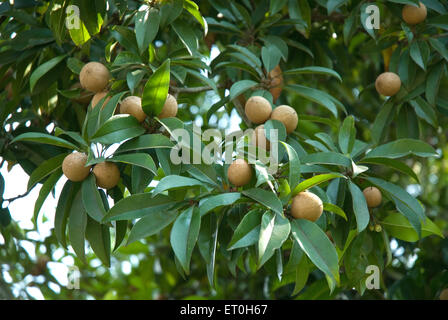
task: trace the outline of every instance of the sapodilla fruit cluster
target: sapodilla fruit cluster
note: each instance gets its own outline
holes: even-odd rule
[[[283,123],[286,129],[287,134],[293,133],[298,124],[298,116],[296,112],[292,107],[285,105],[280,105],[273,110],[270,102],[265,98],[261,96],[252,96],[247,101],[245,105],[245,114],[250,121],[258,125],[255,129],[252,138],[252,142],[258,147],[263,148],[266,150],[270,150],[270,144],[265,134],[264,126],[263,124],[270,119],[279,121]]]

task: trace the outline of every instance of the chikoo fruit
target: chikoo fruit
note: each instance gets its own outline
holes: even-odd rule
[[[80,77],[80,83],[83,88],[89,91],[94,92],[100,92],[104,90],[108,84],[110,76],[108,69],[102,64],[98,62],[89,62],[81,68]]]
[[[258,125],[253,132],[252,137],[252,144],[260,148],[262,148],[268,151],[270,150],[270,143],[268,139],[266,138],[265,134],[264,125]]]
[[[232,164],[228,167],[227,174],[229,182],[237,187],[239,187],[247,184],[251,181],[253,173],[252,170],[251,166],[243,159],[236,159],[236,160],[232,162]]]
[[[162,110],[158,117],[160,119],[171,117],[175,117],[177,114],[178,108],[178,104],[176,98],[170,94],[168,94],[168,95]]]
[[[251,96],[247,101],[245,105],[245,113],[248,119],[252,122],[256,124],[261,124],[267,121],[271,115],[272,109],[270,102],[262,96]]]
[[[291,207],[291,215],[295,218],[306,219],[310,221],[317,221],[323,212],[323,204],[321,199],[316,195],[308,191],[304,191],[296,195],[293,199]]]
[[[106,189],[110,189],[116,186],[120,179],[120,173],[118,168],[116,164],[111,162],[102,162],[95,165],[92,171],[96,178],[96,182],[97,186]]]
[[[448,288],[447,288],[443,290],[442,290],[439,296],[439,299],[442,300],[448,300]]]
[[[107,92],[97,92],[93,97],[91,101],[91,107],[93,108],[97,106],[97,105],[100,101],[102,99],[109,93]],[[110,99],[110,97],[106,97],[108,98],[105,98],[101,107],[102,109],[106,106]]]
[[[419,7],[413,6],[415,5],[410,5],[408,4],[403,7],[402,12],[402,17],[403,19],[407,24],[414,25],[418,24],[422,22],[426,19],[427,13],[427,9],[425,5],[421,2],[419,2]]]
[[[380,190],[378,188],[374,187],[368,187],[363,190],[363,193],[367,203],[368,208],[373,208],[378,207],[381,203],[382,199],[382,195]]]
[[[282,105],[277,107],[272,111],[272,113],[270,119],[275,120],[277,120],[283,123],[286,129],[286,132],[289,134],[294,131],[297,126],[298,122],[298,116],[296,112],[292,107],[286,105]]]
[[[134,116],[139,122],[143,122],[145,120],[146,116],[142,108],[141,102],[141,98],[136,96],[130,96],[123,99],[123,100],[120,105],[120,113],[124,114],[128,114]]]
[[[63,161],[62,166],[62,170],[65,176],[71,181],[76,182],[83,181],[89,174],[91,166],[86,167],[85,165],[87,162],[87,156],[85,153],[75,152],[66,156]]]
[[[273,101],[276,102],[280,95],[281,95],[283,82],[284,82],[282,71],[279,65],[275,66],[269,73],[269,79],[271,80],[270,84],[270,88],[269,90],[273,97]]]
[[[396,74],[392,72],[384,72],[378,76],[375,82],[375,87],[378,93],[385,96],[392,96],[399,92],[401,86],[401,82],[400,77]]]

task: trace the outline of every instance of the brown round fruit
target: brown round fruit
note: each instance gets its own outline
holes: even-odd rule
[[[177,114],[178,108],[178,104],[176,98],[170,94],[168,94],[168,95],[162,110],[158,117],[160,119],[171,117],[175,117]]]
[[[321,199],[316,195],[308,191],[304,191],[296,195],[293,199],[291,207],[291,214],[294,218],[305,219],[313,222],[319,219],[322,214],[323,210],[323,204]]]
[[[427,9],[425,5],[423,3],[419,2],[419,7],[417,7],[413,5],[405,5],[402,10],[402,17],[403,19],[407,24],[414,25],[418,24],[422,22],[426,19],[427,13]]]
[[[248,184],[251,180],[253,174],[251,166],[243,159],[236,159],[228,168],[227,173],[229,182],[238,187]]]
[[[260,148],[262,148],[268,151],[270,150],[270,141],[266,138],[265,134],[264,125],[258,125],[253,132],[252,137],[252,144]]]
[[[448,300],[448,288],[447,288],[443,290],[442,290],[439,296],[439,299],[442,300]]]
[[[91,101],[91,106],[92,108],[96,107],[100,100],[107,96],[108,92],[97,92],[93,97]],[[101,107],[102,109],[106,106],[110,99],[110,97],[107,97],[103,102],[102,106]]]
[[[100,92],[104,90],[108,84],[110,76],[108,69],[102,64],[97,62],[89,62],[81,68],[80,77],[80,82],[82,87],[87,90],[93,92]]]
[[[284,82],[282,71],[279,65],[276,66],[276,67],[269,72],[269,79],[271,80],[270,85],[270,90],[269,90],[273,97],[273,101],[276,102],[276,101],[279,97],[281,95],[283,82]]]
[[[63,161],[62,166],[62,170],[65,176],[71,181],[76,182],[83,181],[89,174],[91,166],[86,167],[85,165],[87,162],[87,156],[85,153],[75,152],[66,156]]]
[[[109,162],[102,162],[95,165],[92,171],[96,178],[96,182],[97,186],[106,189],[110,189],[116,186],[120,179],[120,173],[118,168],[115,163]]]
[[[368,208],[373,208],[378,207],[381,203],[382,199],[382,195],[380,190],[378,188],[374,187],[368,187],[363,190],[363,191],[367,204]]]
[[[127,97],[121,102],[120,107],[120,113],[125,114],[129,114],[135,117],[139,122],[143,122],[145,120],[146,116],[146,115],[143,110],[141,104],[141,98],[136,96],[130,96],[128,97]]]
[[[286,129],[286,132],[289,134],[295,130],[298,124],[298,116],[296,112],[292,107],[286,105],[283,105],[276,107],[273,111],[270,118],[273,120],[277,120],[283,123]]]
[[[269,118],[271,114],[272,110],[271,104],[268,100],[263,97],[259,96],[251,96],[247,101],[245,105],[245,113],[248,119],[252,122],[256,124],[260,124],[266,122]]]
[[[399,92],[401,86],[401,82],[400,77],[396,74],[392,72],[384,72],[378,76],[375,82],[375,87],[378,93],[385,96],[392,96]]]

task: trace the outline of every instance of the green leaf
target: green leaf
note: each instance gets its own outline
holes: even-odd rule
[[[273,192],[257,188],[253,188],[248,190],[244,190],[242,193],[246,196],[258,202],[268,208],[272,210],[280,215],[283,215],[283,207],[281,202],[279,198]]]
[[[420,48],[417,41],[413,41],[410,47],[410,55],[414,62],[424,70],[426,71],[426,66],[421,53]]]
[[[367,10],[366,9],[369,5],[369,3],[365,3],[361,5],[360,12],[360,20],[363,27],[366,31],[374,40],[376,39],[374,29],[367,26],[367,22],[370,18],[370,15],[369,15]]]
[[[156,116],[160,114],[167,98],[170,80],[170,59],[167,59],[149,78],[145,85],[142,97],[142,107],[145,113],[150,116]]]
[[[85,64],[80,60],[76,58],[72,57],[69,57],[66,63],[68,68],[74,73],[78,75],[80,74],[82,68]]]
[[[334,10],[347,3],[349,1],[347,0],[328,0],[327,5],[326,4],[327,8],[328,15],[330,15]]]
[[[172,223],[177,216],[177,211],[173,210],[172,211],[162,210],[158,210],[156,211],[152,211],[148,214],[135,223],[130,232],[126,245],[129,245],[131,243],[158,233]]]
[[[78,132],[72,131],[66,131],[58,127],[56,127],[55,130],[55,136],[65,135],[69,137],[78,143],[80,147],[81,147],[86,150],[88,149],[88,145]]]
[[[308,258],[306,256],[302,256],[296,269],[296,273],[295,284],[294,289],[292,295],[298,294],[305,286],[307,282],[309,275],[310,271],[310,267],[308,262]]]
[[[179,215],[172,228],[170,236],[170,242],[174,252],[182,267],[186,274],[189,274],[190,268],[190,262],[193,250],[199,235],[201,220],[201,218],[198,207],[190,207]]]
[[[438,95],[441,80],[443,76],[444,67],[444,63],[438,63],[438,64],[434,66],[434,68],[430,71],[429,72],[426,82],[426,86],[425,95],[426,99],[431,106],[435,106],[437,98],[437,93]]]
[[[228,250],[232,250],[236,249],[250,246],[254,244],[259,240],[259,236],[261,224],[262,212],[257,209],[250,211],[245,215],[236,229],[228,245]]]
[[[395,197],[405,208],[407,208],[417,216],[420,220],[424,220],[426,217],[422,207],[418,200],[411,196],[410,194],[400,187],[396,185],[381,179],[370,177],[365,178],[379,188],[384,190],[390,194],[390,195]]]
[[[198,238],[198,245],[200,253],[204,260],[206,264],[207,271],[208,281],[213,288],[214,280],[215,258],[216,254],[218,235],[219,225],[219,220],[216,215],[210,215],[205,218],[202,217],[201,224],[200,232]]]
[[[198,180],[192,178],[176,175],[171,175],[165,177],[161,179],[152,193],[154,197],[155,196],[167,190],[168,190],[191,187],[198,186],[207,187],[204,183]]]
[[[108,161],[115,162],[119,162],[133,165],[141,167],[150,171],[154,173],[155,174],[157,174],[157,168],[154,162],[154,161],[150,155],[145,153],[133,153],[131,154],[118,155],[111,157],[113,158],[108,158]]]
[[[356,184],[349,180],[348,179],[348,184],[349,188],[352,198],[353,211],[356,217],[357,227],[358,233],[361,233],[367,226],[369,224],[370,218],[369,210],[363,193]]]
[[[84,207],[86,211],[90,217],[98,222],[102,221],[106,214],[106,210],[104,207],[100,194],[96,185],[96,180],[94,175],[90,174],[82,183],[82,200]]]
[[[272,257],[276,249],[279,249],[288,238],[291,229],[290,224],[288,219],[282,216],[271,211],[268,211],[263,214],[261,222],[258,245],[258,253],[259,257],[258,262],[258,269],[267,261]]]
[[[68,180],[65,184],[62,190],[56,207],[54,227],[56,237],[59,243],[66,249],[66,230],[67,222],[71,208],[73,202],[76,194],[79,190],[80,184],[74,183]]]
[[[288,155],[289,171],[289,177],[288,181],[290,189],[293,190],[299,184],[300,180],[300,176],[301,172],[300,167],[301,164],[297,153],[290,145],[282,141],[279,142],[284,146],[286,150]]]
[[[383,105],[377,115],[372,126],[372,137],[375,142],[379,143],[387,130],[388,124],[392,121],[393,117],[393,113],[395,110],[395,106],[392,99],[388,99]]]
[[[412,169],[402,162],[397,160],[385,158],[379,158],[369,158],[360,162],[361,163],[368,163],[373,164],[384,165],[401,172],[406,174],[413,178],[419,183],[420,183],[418,177]]]
[[[428,20],[427,23],[428,25],[433,26],[440,28],[444,30],[448,30],[448,14],[443,14],[445,15],[437,15],[434,17]]]
[[[204,30],[204,34],[206,35],[208,31],[208,28],[207,23],[200,13],[198,5],[193,1],[189,0],[184,0],[183,5],[184,9],[186,9],[200,24],[203,28]]]
[[[64,59],[65,59],[67,55],[63,55],[56,57],[40,65],[33,72],[30,77],[30,91],[32,92],[38,80],[42,78],[43,76],[57,65]]]
[[[197,37],[190,25],[185,22],[178,19],[174,21],[171,25],[173,29],[178,36],[181,41],[187,49],[190,55],[194,56],[198,55],[199,42]]]
[[[96,132],[92,137],[92,141],[102,143],[108,145],[121,142],[127,139],[131,139],[143,134],[145,131],[140,124],[136,118],[132,116],[120,114],[113,116],[104,123]]]
[[[304,219],[296,219],[291,222],[291,232],[294,240],[299,244],[301,248],[309,258],[316,266],[318,268],[327,275],[327,281],[329,281],[330,289],[332,292],[334,290],[335,286],[339,281],[339,273],[338,256],[334,246],[332,244],[326,234],[314,223]]]
[[[232,100],[249,90],[257,85],[257,82],[250,80],[242,80],[233,84],[230,89],[230,100]]]
[[[110,238],[110,234],[109,227],[106,225],[100,224],[95,221],[89,217],[88,218],[86,233],[86,237],[89,242],[91,247],[99,259],[108,267],[110,267],[110,255],[111,249]]]
[[[344,167],[351,168],[351,159],[339,153],[333,152],[316,152],[318,153],[309,154],[301,158],[301,163],[313,163],[333,165],[343,166]]]
[[[285,85],[285,89],[289,90],[298,94],[303,97],[320,105],[326,108],[337,118],[338,113],[336,104],[334,102],[328,94],[320,90],[300,85],[291,84],[286,86]]]
[[[98,126],[102,126],[105,122],[113,116],[116,110],[117,105],[125,93],[126,92],[121,92],[111,97],[110,98],[106,105],[105,105],[100,109],[98,122]],[[103,105],[104,101],[105,101],[106,97],[104,97],[103,100],[98,102],[99,105]]]
[[[237,192],[232,192],[230,193],[225,193],[213,196],[211,196],[201,199],[199,206],[201,217],[205,215],[209,212],[217,208],[224,206],[229,206],[233,204],[240,199],[241,199],[241,194]]]
[[[378,158],[378,157],[395,159],[409,155],[414,155],[422,157],[433,157],[437,156],[436,151],[428,144],[420,140],[410,139],[399,139],[377,147],[372,150],[365,156],[363,160],[370,158]]]
[[[346,214],[341,208],[336,205],[329,203],[323,203],[323,209],[326,211],[332,212],[340,216],[347,221],[348,220]]]
[[[337,178],[347,178],[341,174],[337,173],[327,173],[329,174],[324,174],[316,175],[311,178],[307,179],[303,181],[295,188],[291,194],[293,196],[294,196],[301,192],[318,185],[324,182]]]
[[[28,132],[19,135],[12,140],[11,143],[13,143],[21,141],[33,142],[47,144],[70,149],[75,150],[77,149],[77,146],[61,138],[55,137],[51,135],[43,133],[32,132]]]
[[[33,171],[29,178],[27,186],[27,191],[31,190],[37,183],[60,168],[64,159],[68,155],[67,153],[63,153],[44,161]]]
[[[439,40],[435,38],[429,38],[429,42],[432,47],[447,61],[448,61],[448,50],[444,44]]]
[[[69,237],[71,245],[77,256],[84,262],[86,262],[85,257],[85,234],[87,223],[87,215],[85,211],[83,206],[82,199],[81,190],[77,192],[75,197],[69,213],[68,230]]]
[[[160,134],[145,134],[125,142],[116,150],[115,154],[123,153],[130,151],[135,151],[147,149],[168,148],[172,148],[174,145],[172,141],[164,135]]]
[[[135,30],[137,43],[139,48],[140,54],[142,54],[147,50],[149,46],[156,36],[159,29],[160,19],[159,11],[153,8],[143,11],[138,11],[135,16]]]
[[[335,71],[331,69],[323,67],[317,66],[310,66],[308,67],[296,68],[287,70],[282,74],[287,75],[308,74],[317,74],[331,76],[337,78],[342,83],[342,79],[340,75]]]
[[[414,242],[419,240],[419,236],[407,219],[402,215],[395,212],[390,212],[387,216],[381,223],[381,224],[386,230],[389,235],[401,240],[409,242]],[[444,239],[444,237],[438,226],[432,222],[428,217],[425,222],[422,226],[422,234],[421,238],[431,235],[436,235]]]
[[[107,213],[107,214],[102,221],[125,220],[130,220],[144,217],[155,212],[166,210],[177,202],[171,198],[164,195],[158,195],[154,197],[151,193],[142,193],[129,196],[117,202]]]
[[[262,60],[266,70],[266,72],[270,72],[276,66],[279,64],[281,57],[281,53],[278,48],[272,45],[268,45],[270,46],[263,46],[261,52]]]
[[[353,149],[353,148],[355,141],[356,135],[356,131],[354,122],[354,118],[353,116],[349,116],[344,119],[342,126],[339,132],[338,138],[338,142],[342,152],[345,154],[350,154]]]
[[[271,137],[271,130],[277,130],[277,140],[278,142],[283,141],[285,141],[287,136],[286,129],[283,123],[277,120],[269,120],[264,123],[264,128],[265,136],[269,141],[273,141],[273,137]]]
[[[37,225],[37,221],[38,215],[41,209],[43,204],[53,188],[54,188],[57,182],[61,177],[63,173],[61,168],[59,168],[50,175],[43,184],[40,190],[39,189],[39,194],[34,205],[33,223]],[[3,193],[4,192],[0,192],[0,198]]]

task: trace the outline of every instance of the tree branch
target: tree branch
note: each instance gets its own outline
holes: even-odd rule
[[[170,91],[174,93],[196,93],[213,90],[214,89],[210,86],[190,87],[191,88],[182,87],[170,86]],[[216,86],[219,88],[225,88],[225,86],[224,84]]]

